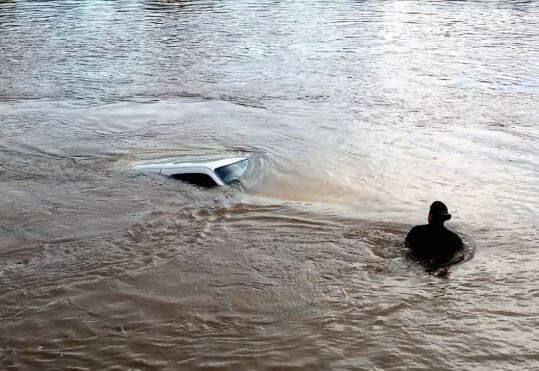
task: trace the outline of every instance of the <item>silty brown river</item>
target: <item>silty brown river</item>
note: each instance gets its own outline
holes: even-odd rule
[[[4,1],[0,1],[0,362],[1,369],[245,369],[530,369],[539,367],[538,213],[539,209],[539,3],[534,1],[86,1]],[[136,175],[131,169],[132,162],[156,158],[247,153],[254,159],[247,186],[203,190],[163,177]],[[451,269],[448,278],[436,277],[405,257],[402,240],[411,226],[425,222],[429,204],[438,198],[446,202],[454,218],[447,224],[464,238],[469,259]]]

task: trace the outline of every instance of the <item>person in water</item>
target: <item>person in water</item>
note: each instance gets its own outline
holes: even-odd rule
[[[406,246],[410,249],[412,257],[431,267],[436,268],[450,265],[460,261],[464,258],[464,246],[460,237],[456,234],[445,227],[443,223],[451,218],[446,205],[440,201],[436,201],[431,204],[428,216],[428,224],[413,227],[407,235],[405,241]]]

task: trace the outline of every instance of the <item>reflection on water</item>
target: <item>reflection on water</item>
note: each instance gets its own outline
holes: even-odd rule
[[[0,330],[0,364],[4,368],[115,368],[154,369],[203,368],[257,369],[275,367],[334,369],[411,367],[434,368],[532,368],[534,364],[537,290],[538,150],[539,43],[537,3],[494,1],[442,2],[403,1],[325,2],[151,1],[47,2],[0,1]],[[131,171],[131,163],[147,159],[249,153],[258,162],[249,186],[204,190],[163,177],[140,176]],[[401,242],[411,225],[424,223],[429,204],[437,198],[445,201],[454,216],[449,227],[462,235],[469,249],[468,262],[452,268],[449,278],[439,279],[405,258]]]

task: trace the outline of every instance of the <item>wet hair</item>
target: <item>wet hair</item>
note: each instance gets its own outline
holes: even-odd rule
[[[431,204],[429,214],[430,214],[433,221],[439,222],[443,222],[448,220],[451,219],[451,214],[449,214],[447,206],[442,202],[440,201],[435,201]]]

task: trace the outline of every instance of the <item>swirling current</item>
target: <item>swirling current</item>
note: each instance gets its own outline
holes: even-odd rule
[[[0,369],[40,370],[315,369],[535,369],[539,366],[538,253],[539,167],[539,3],[535,1],[370,1],[264,1],[224,0],[42,1],[2,0],[0,4]],[[255,165],[247,186],[204,189],[160,176],[144,176],[131,171],[133,162],[150,159],[247,153]],[[430,202],[443,199],[453,216],[447,226],[462,236],[467,248],[467,261],[450,268],[449,276],[438,277],[406,257],[402,239],[413,225],[424,223]]]

